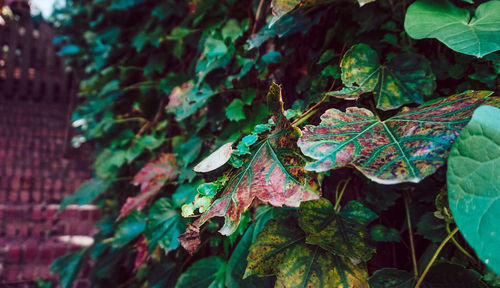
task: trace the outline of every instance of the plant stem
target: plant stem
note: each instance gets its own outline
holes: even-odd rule
[[[465,255],[474,263],[477,263],[475,258],[458,243],[454,237],[452,237],[451,240],[456,247],[458,249]],[[448,234],[451,234],[451,230],[449,224],[450,223],[446,223],[446,232],[447,230]]]
[[[334,210],[338,212],[339,207],[340,203],[341,200],[345,190],[348,184],[351,179],[351,177],[348,178],[348,179],[344,181],[344,184],[339,194],[338,190],[339,192],[339,187],[342,182],[342,181],[339,182],[337,186],[336,193],[336,199],[335,203]]]
[[[264,1],[265,0],[260,0],[255,16],[255,18],[252,29],[251,34],[253,35],[256,31],[258,23],[260,19],[260,16]]]
[[[458,232],[458,227],[457,227],[445,238],[439,246],[431,259],[427,265],[424,271],[420,277],[415,287],[415,288],[419,288],[423,281],[426,275],[437,258],[439,254],[449,240],[452,239],[454,235]]]
[[[116,123],[123,123],[132,121],[147,122],[148,120],[142,117],[132,117],[128,118],[125,118],[112,120]]]
[[[309,113],[302,116],[302,115],[293,122],[292,125],[293,127],[297,127],[298,126],[304,122],[312,116],[319,110],[317,109],[310,111]]]
[[[419,273],[418,274],[418,269],[416,255],[414,243],[412,228],[410,213],[408,205],[408,201],[409,197],[408,192],[405,192],[404,202],[405,204],[405,208],[407,220],[409,236],[412,260],[414,270],[414,274],[415,278],[417,278]]]

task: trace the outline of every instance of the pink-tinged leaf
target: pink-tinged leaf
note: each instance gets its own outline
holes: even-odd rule
[[[213,217],[220,216],[225,218],[225,224],[219,232],[224,235],[231,235],[239,225],[241,213],[245,212],[255,199],[276,206],[283,206],[298,207],[304,201],[318,199],[320,195],[315,175],[305,171],[303,167],[305,163],[300,155],[296,142],[301,132],[292,126],[284,115],[283,104],[281,97],[281,88],[274,83],[270,89],[268,96],[268,108],[277,124],[275,129],[252,154],[249,160],[229,182],[219,198],[215,200],[209,208],[200,217],[200,225]]]
[[[136,209],[140,211],[146,206],[150,199],[154,197],[160,190],[166,182],[175,179],[178,173],[176,163],[176,157],[172,154],[161,154],[154,160],[146,164],[135,176],[132,182],[135,185],[140,185],[140,194],[137,196],[128,198],[122,207],[118,219],[122,219]]]
[[[136,243],[135,246],[137,249],[137,253],[134,266],[134,271],[137,271],[139,267],[145,263],[147,259],[148,255],[147,246],[148,248],[148,243],[147,239],[143,236],[142,235]]]
[[[379,183],[390,184],[405,182],[419,182],[425,177],[432,174],[445,163],[450,147],[462,129],[470,119],[474,110],[483,103],[493,102],[486,98],[493,93],[486,91],[477,91],[454,95],[442,100],[428,103],[414,109],[405,109],[396,115],[384,121],[380,121],[368,109],[353,107],[348,107],[345,113],[335,109],[329,109],[321,116],[322,122],[317,126],[305,125],[298,143],[303,153],[315,160],[306,165],[306,170],[321,172],[346,166],[353,166],[370,179]]]

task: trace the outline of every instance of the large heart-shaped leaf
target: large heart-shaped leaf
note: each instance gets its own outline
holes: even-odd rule
[[[431,267],[420,287],[425,288],[485,288],[489,287],[485,283],[481,281],[481,275],[473,270],[467,269],[460,265],[448,263],[440,263]],[[409,272],[391,268],[385,268],[375,272],[370,278],[370,288],[414,288],[417,281]]]
[[[409,6],[406,14],[404,26],[406,31],[410,37],[417,39],[430,38],[436,38],[450,48],[458,52],[478,57],[482,57],[490,53],[500,50],[500,1],[490,1],[482,4],[476,9],[472,19],[468,9],[458,8],[446,0],[419,0]]]
[[[435,77],[431,70],[429,61],[422,55],[407,53],[398,54],[382,66],[377,53],[366,44],[358,44],[351,47],[344,55],[341,62],[342,81],[346,88],[338,93],[351,94],[356,94],[360,92],[373,92],[375,95],[377,108],[384,110],[394,109],[409,103],[423,103],[423,95],[429,95],[435,90]]]
[[[255,198],[275,206],[283,206],[298,207],[302,201],[319,199],[318,186],[314,175],[305,171],[303,167],[305,163],[302,159],[296,144],[300,131],[292,126],[284,115],[283,104],[281,96],[281,88],[274,83],[270,88],[268,99],[269,108],[277,125],[274,131],[256,149],[252,154],[249,160],[229,182],[219,198],[213,202],[200,218],[200,225],[215,216],[225,216],[225,224],[219,232],[224,235],[232,234],[238,226],[241,213],[247,209]]]
[[[359,203],[354,201],[347,203],[340,212],[336,212],[330,201],[324,198],[320,198],[319,200],[303,202],[299,209],[299,225],[306,233],[306,243],[317,245],[326,250],[336,255],[348,257],[357,261],[367,261],[375,251],[375,247],[369,244],[370,236],[367,227],[370,222],[377,218],[376,214]]]
[[[145,207],[149,200],[157,194],[166,182],[175,179],[178,173],[175,156],[172,154],[162,154],[144,166],[134,177],[132,184],[136,185],[140,185],[140,194],[137,196],[128,198],[122,207],[120,212],[119,219],[120,219],[126,216],[136,209],[140,211]]]
[[[447,177],[449,203],[456,223],[464,237],[482,260],[497,273],[500,274],[500,257],[498,253],[500,249],[500,198],[500,128],[499,124],[500,114],[500,109],[490,106],[482,106],[475,111],[471,121],[463,130],[450,152]]]
[[[288,217],[280,221],[270,220],[251,247],[248,257],[248,264],[244,278],[254,274],[259,276],[276,275],[277,279],[275,287],[285,287],[289,288],[300,287],[329,287],[348,288],[352,287],[363,288],[368,288],[366,269],[351,263],[349,259],[333,255],[318,246],[305,244],[306,235],[298,226],[297,219],[293,217]]]
[[[493,93],[486,91],[479,91],[454,95],[442,100],[432,102],[414,109],[406,109],[394,116],[384,121],[378,120],[368,109],[353,107],[347,108],[346,112],[342,112],[336,109],[329,109],[321,116],[322,122],[317,126],[308,125],[304,127],[303,134],[299,139],[298,144],[303,153],[316,160],[305,165],[307,170],[322,172],[346,166],[353,166],[373,181],[384,184],[391,184],[405,182],[412,182],[417,183],[425,177],[433,173],[444,164],[451,146],[463,127],[467,124],[475,108],[487,101],[487,97]]]

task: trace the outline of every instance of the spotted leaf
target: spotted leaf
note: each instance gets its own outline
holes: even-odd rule
[[[140,211],[145,207],[149,200],[157,194],[166,182],[175,179],[178,173],[176,163],[176,157],[172,154],[161,154],[154,160],[146,164],[135,176],[132,182],[135,185],[140,185],[140,194],[135,197],[131,197],[127,198],[126,203],[122,206],[119,217],[120,219],[126,216],[136,209]]]
[[[297,218],[289,217],[279,221],[275,220],[270,220],[250,248],[248,259],[248,265],[245,272],[244,278],[254,274],[258,276],[277,275],[275,287],[311,287],[368,288],[366,269],[361,265],[354,265],[349,259],[331,254],[318,246],[305,244],[306,234],[298,227]]]
[[[341,211],[336,212],[331,202],[323,197],[318,200],[305,202],[301,204],[299,211],[299,225],[306,233],[306,243],[317,245],[330,252],[336,255],[348,257],[356,262],[369,260],[375,251],[375,247],[369,244],[370,235],[367,227],[370,222],[377,218],[376,214],[358,202],[352,201],[346,204]]]
[[[306,165],[306,170],[321,172],[346,166],[353,166],[373,181],[384,184],[392,184],[404,182],[412,182],[417,183],[425,177],[433,173],[444,164],[450,148],[453,142],[471,117],[474,109],[483,103],[488,102],[487,97],[492,93],[487,91],[461,93],[412,109],[406,109],[394,116],[384,121],[380,121],[367,109],[352,107],[347,108],[346,112],[342,112],[336,109],[329,109],[321,116],[322,122],[317,126],[305,125],[298,143],[303,153],[315,160]]]
[[[215,216],[225,217],[225,223],[220,232],[224,235],[229,235],[233,233],[238,225],[241,213],[245,211],[256,198],[263,202],[269,203],[274,206],[283,206],[298,207],[301,202],[320,198],[317,186],[315,175],[305,171],[304,162],[296,145],[296,141],[300,135],[300,131],[292,126],[284,115],[283,104],[281,97],[281,88],[274,83],[270,89],[268,96],[268,106],[277,125],[274,131],[256,147],[249,160],[229,182],[219,198],[215,200],[200,218],[200,225]]]
[[[343,83],[350,92],[350,94],[357,94],[354,92],[373,92],[375,95],[377,108],[384,110],[394,109],[408,103],[423,103],[423,95],[429,95],[435,90],[435,77],[431,69],[429,61],[424,57],[420,55],[408,53],[398,54],[389,61],[381,65],[379,57],[375,51],[365,44],[358,44],[351,47],[344,55],[341,62],[341,75]]]

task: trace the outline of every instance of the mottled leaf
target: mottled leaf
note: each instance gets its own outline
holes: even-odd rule
[[[263,229],[266,222],[273,218],[276,208],[269,206],[260,206],[257,210],[257,215],[254,223],[249,226],[245,233],[236,246],[231,255],[228,262],[228,266],[226,272],[226,286],[230,288],[255,288],[272,287],[274,284],[274,279],[270,277],[265,277],[261,278],[254,275],[246,278],[242,280],[247,264],[247,258],[251,244],[257,239],[257,236]]]
[[[465,8],[458,8],[446,0],[419,0],[409,6],[406,14],[404,26],[406,31],[410,37],[417,39],[430,38],[436,38],[450,48],[458,52],[478,57],[482,57],[493,52],[500,50],[500,1],[489,1],[478,6],[472,18],[469,9]]]
[[[299,130],[293,127],[284,115],[283,104],[281,97],[281,90],[278,85],[273,84],[268,95],[268,106],[273,118],[277,124],[275,129],[255,150],[248,161],[228,183],[221,195],[203,214],[200,218],[200,225],[215,216],[225,216],[225,223],[220,232],[224,235],[229,235],[233,233],[238,225],[241,213],[248,209],[254,199],[269,203],[274,206],[283,206],[298,207],[302,201],[312,200],[319,198],[318,186],[314,175],[307,172],[302,168],[304,163],[295,144],[300,134]]]
[[[217,257],[209,257],[200,260],[192,264],[179,278],[175,286],[177,288],[224,288],[224,276],[226,264],[221,258]]]
[[[317,126],[308,125],[304,127],[302,136],[297,143],[304,154],[316,160],[305,165],[307,170],[322,172],[346,166],[353,166],[373,181],[384,184],[391,184],[405,182],[412,182],[417,183],[427,176],[432,174],[443,165],[448,155],[448,151],[461,130],[468,122],[475,108],[486,102],[491,92],[484,91],[460,93],[413,109],[405,109],[394,116],[384,121],[380,121],[368,109],[353,107],[348,107],[345,113],[335,109],[329,109],[321,116],[322,122]]]
[[[176,157],[172,154],[161,154],[155,159],[145,165],[134,177],[132,184],[136,185],[140,185],[140,194],[135,197],[128,197],[121,209],[118,220],[126,216],[136,209],[140,211],[144,208],[151,198],[153,198],[160,190],[166,182],[175,179],[178,173],[176,163]]]
[[[280,221],[272,220],[268,221],[264,229],[258,236],[256,240],[252,245],[248,257],[248,264],[244,278],[254,274],[259,276],[276,275],[277,279],[275,287],[285,287],[289,288],[300,287],[326,287],[349,288],[355,287],[360,288],[368,288],[366,269],[351,263],[349,259],[336,256],[315,245],[309,245],[305,243],[306,234],[298,227],[297,218],[289,217]]]
[[[195,223],[191,224],[190,222],[185,232],[179,236],[178,235],[178,239],[183,248],[190,254],[192,255],[196,250],[198,246],[201,242],[200,237],[200,230],[195,220]]]
[[[152,206],[149,210],[148,217],[147,215],[148,223],[146,229],[145,234],[149,243],[148,247],[151,251],[158,245],[167,252],[178,247],[179,246],[179,242],[177,238],[183,231],[185,227],[184,220],[174,206],[169,198],[159,198]]]
[[[490,106],[482,106],[475,111],[471,121],[463,130],[451,150],[448,165],[447,180],[449,204],[456,223],[462,234],[481,260],[485,262],[495,273],[500,274],[500,257],[498,251],[500,251],[500,130],[499,122],[500,116],[500,109]]]
[[[366,44],[356,44],[349,49],[344,55],[340,64],[342,72],[341,74],[342,82],[347,88],[342,94],[355,95],[360,92],[373,92],[375,95],[377,108],[384,110],[394,109],[409,103],[423,103],[423,95],[429,95],[435,90],[435,77],[431,69],[429,61],[422,55],[407,53],[398,54],[389,61],[381,65],[378,54]]]
[[[357,202],[353,201],[347,203],[340,212],[336,212],[331,202],[324,198],[313,201],[308,201],[301,204],[298,214],[299,225],[306,234],[306,243],[317,245],[333,254],[350,258],[357,262],[369,260],[375,251],[375,247],[370,244],[370,235],[367,227],[370,222],[377,218],[377,215]]]
[[[485,288],[489,287],[485,283],[481,281],[481,275],[473,270],[467,269],[460,265],[448,263],[440,263],[431,267],[420,287],[425,288]],[[375,272],[370,278],[370,288],[414,288],[417,280],[408,272],[392,268],[385,268]]]

